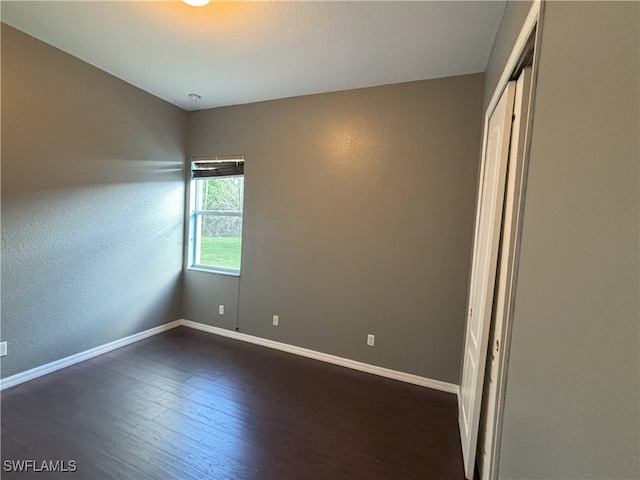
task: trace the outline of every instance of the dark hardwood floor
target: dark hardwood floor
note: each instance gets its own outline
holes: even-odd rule
[[[463,479],[462,456],[457,426],[456,396],[371,375],[277,351],[181,327],[3,391],[1,400],[2,478],[133,479],[411,479]],[[29,472],[7,471],[7,461],[32,459],[40,470],[43,460],[75,462],[76,472]]]

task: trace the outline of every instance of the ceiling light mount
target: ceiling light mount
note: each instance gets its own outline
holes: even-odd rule
[[[210,0],[182,0],[185,4],[196,7],[204,6],[210,2]]]
[[[195,93],[190,93],[189,95],[188,93],[188,97],[191,101],[196,102],[200,101],[202,97],[199,95]]]

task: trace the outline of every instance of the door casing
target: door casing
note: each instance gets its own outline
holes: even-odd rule
[[[533,116],[533,108],[535,98],[536,68],[541,36],[542,21],[544,6],[543,0],[534,0],[508,59],[486,110],[484,122],[484,139],[486,144],[487,131],[490,118],[510,80],[519,66],[531,37],[535,35],[534,50],[535,48],[531,82],[529,112],[526,124],[525,137],[522,156],[522,185],[516,202],[518,214],[516,219],[521,217],[526,190],[526,179],[530,147],[530,132]],[[515,296],[520,239],[521,235],[521,223],[516,221],[509,226],[509,230],[514,229],[515,233],[513,253],[508,260],[512,268],[512,288],[505,300],[507,307],[507,312],[502,322],[501,332],[495,332],[496,337],[501,338],[502,347],[497,358],[500,376],[496,384],[496,400],[494,421],[490,429],[493,446],[489,463],[489,472],[483,472],[482,479],[497,478],[499,460],[504,394],[507,377],[508,357],[510,347],[512,306]],[[473,476],[473,470],[466,469],[465,473],[468,479]],[[473,298],[470,291],[467,309],[468,313]],[[459,419],[461,411],[461,397],[459,393],[458,403],[459,407]],[[483,145],[482,163],[484,162],[486,145]],[[460,426],[460,435],[463,440],[462,423]],[[484,320],[490,323],[491,314]],[[474,255],[476,246],[476,239],[474,238]],[[497,261],[493,267],[497,270],[498,266]],[[478,210],[475,217],[478,223]],[[473,277],[470,282],[471,287],[473,283]]]

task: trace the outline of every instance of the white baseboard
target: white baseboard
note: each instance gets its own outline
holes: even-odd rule
[[[182,320],[177,320],[172,322],[135,334],[129,336],[89,350],[28,370],[0,380],[0,390],[2,390],[53,372],[72,365],[92,358],[130,344],[158,334],[182,325]]]
[[[211,326],[183,319],[180,325],[206,332],[290,353],[336,365],[404,382],[459,395],[459,386],[454,384],[407,373],[373,365],[292,345],[279,342],[234,331]]]
[[[254,336],[230,330],[223,329],[184,319],[180,319],[103,345],[8,377],[0,381],[0,391],[5,389],[100,355],[177,327],[182,326],[274,349],[313,359],[348,368],[437,390],[459,395],[459,386],[454,384],[373,365],[296,346]]]

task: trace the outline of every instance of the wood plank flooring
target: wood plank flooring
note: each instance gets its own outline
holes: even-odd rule
[[[265,479],[274,480],[301,479],[336,480],[345,479],[463,479],[462,455],[458,436],[456,399],[453,395],[366,374],[277,351],[181,327],[3,391],[1,401],[2,478],[127,479]],[[32,459],[40,469],[42,460],[76,461],[76,472],[6,472],[6,460]]]

